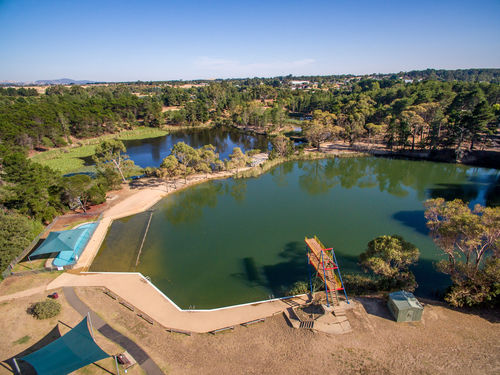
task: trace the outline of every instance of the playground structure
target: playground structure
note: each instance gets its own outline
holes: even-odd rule
[[[343,290],[348,305],[349,302],[343,283],[340,271],[333,248],[326,248],[316,236],[312,238],[305,238],[307,253],[309,267],[313,267],[315,271],[315,276],[319,277],[324,284],[327,306],[332,307],[336,316],[342,309],[340,307],[340,303],[338,291]],[[313,285],[311,272],[309,272],[310,280],[311,296],[313,293]]]

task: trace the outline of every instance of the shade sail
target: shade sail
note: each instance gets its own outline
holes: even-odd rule
[[[87,365],[111,356],[106,353],[95,343],[89,330],[88,321],[87,316],[76,326],[70,331],[60,338],[37,351],[21,358],[22,360],[27,362],[34,367],[38,375],[62,375],[67,374]]]
[[[40,246],[31,254],[30,253],[30,258],[36,255],[59,252],[64,251],[69,251],[73,252],[77,244],[82,236],[87,232],[87,228],[78,228],[76,229],[63,231],[53,232],[49,233],[49,235]]]

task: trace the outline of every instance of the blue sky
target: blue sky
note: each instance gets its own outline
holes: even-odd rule
[[[54,1],[0,0],[0,80],[27,81],[41,79],[69,78],[108,81],[153,80],[271,76],[291,74],[297,75],[390,72],[430,68],[452,69],[481,67],[500,68],[500,0],[486,1],[435,0],[407,1],[315,0],[217,1],[80,0]]]

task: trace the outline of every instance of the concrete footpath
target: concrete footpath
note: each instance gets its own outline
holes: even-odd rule
[[[271,316],[282,312],[292,305],[304,304],[308,300],[306,295],[299,296],[292,299],[267,301],[213,310],[181,310],[171,301],[150,283],[139,273],[108,273],[76,274],[64,273],[53,281],[47,286],[47,290],[68,287],[105,287],[128,303],[134,306],[155,320],[164,327],[200,333],[204,333],[254,320]]]
[[[67,301],[71,306],[83,316],[86,316],[90,313],[92,324],[97,330],[107,338],[121,346],[131,354],[132,356],[148,375],[163,375],[162,371],[143,349],[138,345],[127,337],[115,330],[105,322],[81,300],[80,300],[71,287],[63,287],[63,291]]]

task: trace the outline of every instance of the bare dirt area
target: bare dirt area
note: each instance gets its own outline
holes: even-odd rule
[[[151,325],[104,294],[100,288],[77,288],[78,295],[112,326],[141,345],[166,374],[294,374],[317,373],[340,374],[495,374],[500,372],[500,345],[498,339],[500,332],[500,316],[498,311],[485,313],[481,316],[476,313],[453,310],[437,302],[426,303],[422,321],[414,323],[396,323],[391,318],[383,300],[375,298],[360,298],[353,302],[353,308],[346,312],[354,332],[334,336],[307,330],[297,330],[290,327],[284,317],[280,314],[248,327],[236,326],[234,330],[216,334],[196,334],[189,336],[167,332],[158,325]]]
[[[18,358],[40,348],[66,333],[84,318],[67,303],[61,289],[57,290],[59,296],[58,300],[62,306],[61,313],[52,319],[38,320],[31,316],[27,311],[32,304],[46,299],[48,292],[41,292],[30,296],[8,301],[0,302],[0,348],[0,374],[12,374],[12,368],[8,360],[14,356]],[[86,374],[91,375],[116,373],[114,360],[110,357],[72,373],[80,375]],[[104,351],[111,355],[123,352],[121,347],[101,335],[98,331],[94,330],[95,340]],[[145,374],[141,368],[136,365],[127,372],[133,375]]]
[[[179,106],[162,106],[162,114],[163,112],[172,111],[176,111],[181,109],[183,107]]]
[[[31,274],[20,276],[12,276],[7,278],[0,283],[0,301],[2,296],[5,296],[11,294],[29,290],[35,288],[40,288],[45,287],[52,281],[62,273],[57,271],[55,272],[46,272],[35,274]]]

